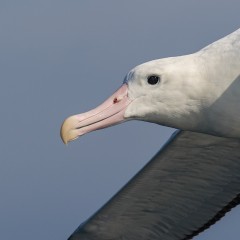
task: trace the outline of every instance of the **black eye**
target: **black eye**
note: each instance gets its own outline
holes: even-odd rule
[[[155,75],[152,75],[147,78],[148,84],[153,85],[157,84],[160,80],[160,77]]]

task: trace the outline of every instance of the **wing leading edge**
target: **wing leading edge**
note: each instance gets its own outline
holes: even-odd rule
[[[153,158],[145,167],[141,170],[106,204],[88,220],[84,223],[70,236],[69,240],[186,240],[191,238],[207,228],[221,218],[228,211],[233,207],[237,205],[240,199],[240,140],[227,138],[223,138],[197,133],[182,131],[178,131],[167,143]]]

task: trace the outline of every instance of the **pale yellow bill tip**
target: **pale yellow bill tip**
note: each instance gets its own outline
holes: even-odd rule
[[[64,121],[61,127],[60,135],[62,140],[64,143],[65,144],[78,138],[77,129],[76,131],[76,126],[78,122],[78,119],[77,121],[76,116],[71,116],[64,120]]]

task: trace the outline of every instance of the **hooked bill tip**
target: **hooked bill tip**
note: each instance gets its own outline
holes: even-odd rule
[[[60,135],[63,142],[65,144],[78,138],[78,135],[76,131],[73,130],[75,130],[75,126],[78,121],[75,116],[71,116],[64,120],[64,121],[61,127]]]

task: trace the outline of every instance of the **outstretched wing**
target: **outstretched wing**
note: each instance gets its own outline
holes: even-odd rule
[[[96,213],[79,227],[68,240],[185,240],[190,239],[214,223],[233,207],[238,204],[240,197],[240,140],[227,138],[223,138],[197,133],[182,131],[172,136],[168,142],[144,168],[134,177],[106,204]]]

